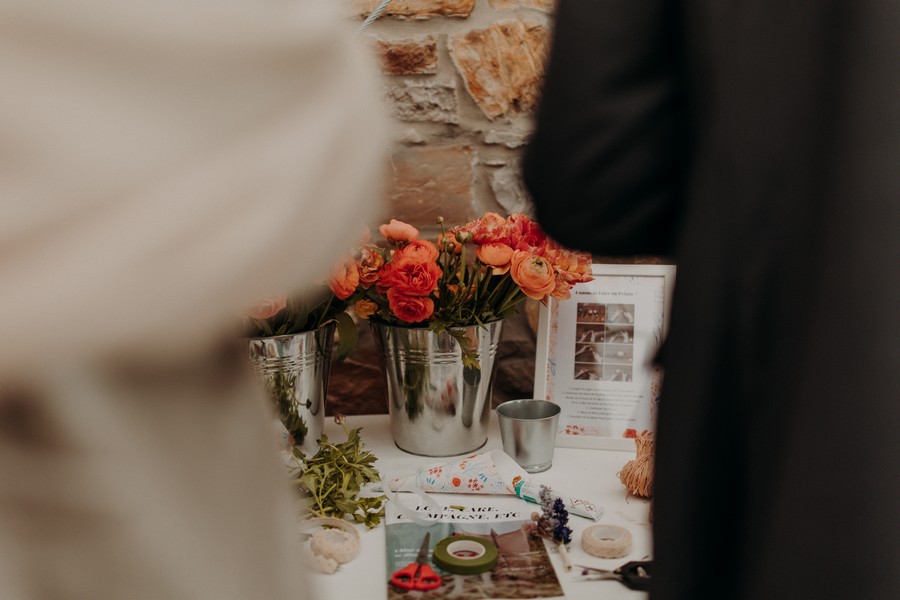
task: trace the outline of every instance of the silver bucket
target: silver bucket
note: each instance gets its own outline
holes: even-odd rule
[[[496,363],[495,358],[502,331],[502,320],[479,326],[461,327],[469,340],[474,342],[481,369],[463,366],[459,342],[448,333],[435,333],[423,328],[397,327],[370,321],[378,351],[383,362],[393,440],[400,449],[418,455],[441,457],[467,453],[482,447],[487,441],[492,392]]]
[[[309,457],[317,452],[324,426],[325,406],[331,364],[335,325],[331,323],[316,330],[297,334],[249,339],[249,354],[251,367],[260,376],[281,420],[294,442]]]

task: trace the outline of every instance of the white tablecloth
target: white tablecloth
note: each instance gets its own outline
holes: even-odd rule
[[[545,472],[533,475],[533,479],[562,493],[591,500],[604,508],[604,514],[599,522],[623,526],[632,533],[633,545],[630,555],[620,559],[599,559],[586,554],[581,547],[581,531],[597,522],[574,515],[570,516],[569,525],[574,530],[570,553],[572,563],[605,568],[615,568],[629,561],[649,558],[652,553],[650,524],[648,520],[649,502],[635,497],[626,498],[626,493],[616,475],[624,464],[635,457],[634,452],[564,448],[556,448],[552,468]],[[310,581],[314,591],[313,598],[325,600],[375,600],[386,598],[387,573],[386,567],[385,532],[383,525],[371,530],[359,525],[361,548],[360,556],[333,575],[313,574]],[[398,449],[392,441],[388,415],[347,416],[347,428],[363,427],[361,434],[366,447],[378,457],[376,465],[382,474],[399,475],[415,472],[425,465],[448,462],[453,458],[434,458],[415,456]],[[566,572],[557,553],[551,550],[550,554],[567,599],[646,599],[646,594],[630,590],[617,581],[582,581],[578,567]],[[496,415],[492,413],[489,438],[481,453],[501,447]],[[330,417],[326,420],[325,433],[334,441],[345,441],[345,433]],[[539,510],[538,505],[526,503],[529,508]],[[302,592],[299,597],[308,597]]]

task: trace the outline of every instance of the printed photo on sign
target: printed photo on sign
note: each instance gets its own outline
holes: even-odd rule
[[[561,406],[557,445],[564,446],[633,449],[634,431],[655,431],[655,408],[659,401],[662,373],[654,364],[655,356],[666,334],[675,267],[671,265],[615,265],[593,264],[593,281],[580,285],[573,290],[571,300],[562,303],[552,301],[540,311],[534,397],[553,401]]]

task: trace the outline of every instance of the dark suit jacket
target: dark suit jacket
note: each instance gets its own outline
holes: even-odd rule
[[[900,379],[898,271],[900,267],[900,3],[889,0],[773,0],[664,2],[657,0],[561,0],[537,127],[525,157],[524,174],[543,228],[560,242],[602,255],[656,254],[674,257],[678,266],[672,325],[662,358],[666,376],[658,426],[654,503],[655,587],[651,598],[899,598],[900,580],[894,560],[900,557],[900,445]]]

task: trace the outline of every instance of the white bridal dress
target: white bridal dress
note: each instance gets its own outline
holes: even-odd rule
[[[374,218],[387,131],[377,103],[376,70],[353,32],[359,24],[343,19],[331,2],[236,0],[80,0],[1,0],[0,5],[0,343],[0,599],[269,600],[309,597],[298,560],[295,517],[286,473],[278,462],[266,404],[254,382],[245,378],[246,356],[222,343],[243,307],[260,295],[298,287],[321,276],[352,245],[363,221]]]

